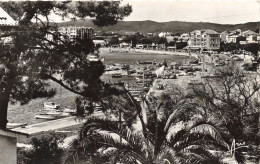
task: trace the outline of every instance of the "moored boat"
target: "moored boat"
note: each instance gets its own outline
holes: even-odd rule
[[[121,78],[122,76],[122,74],[116,73],[114,74],[112,74],[112,78]]]
[[[23,127],[27,125],[27,121],[26,123],[7,123],[6,127],[7,129],[11,129],[21,127]]]
[[[54,109],[58,109],[60,106],[60,105],[53,102],[45,102],[44,104],[44,108]]]
[[[89,55],[88,58],[88,60],[94,62],[92,61],[96,62],[100,60],[99,59],[98,56],[94,55]]]
[[[72,109],[68,107],[67,107],[62,111],[65,113],[76,113],[76,109]]]
[[[57,116],[44,114],[39,114],[35,116],[36,119],[40,119],[51,120],[57,119]]]
[[[46,115],[51,115],[56,116],[61,115],[61,112],[57,112],[56,111],[52,112],[47,112]]]

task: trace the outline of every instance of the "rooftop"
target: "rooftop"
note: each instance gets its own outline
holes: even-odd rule
[[[213,30],[209,29],[205,30],[202,31],[206,31],[203,33],[210,34],[219,34],[219,33]]]
[[[0,7],[0,26],[16,26],[17,24],[17,22],[8,14]]]

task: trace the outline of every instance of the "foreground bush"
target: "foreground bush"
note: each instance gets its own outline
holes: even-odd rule
[[[65,137],[64,135],[54,134],[56,133],[51,133],[49,134],[43,135],[39,137],[36,137],[32,138],[30,144],[32,144],[32,149],[18,149],[18,164],[60,164],[61,162],[61,158],[63,151],[63,149],[58,145],[62,144]]]

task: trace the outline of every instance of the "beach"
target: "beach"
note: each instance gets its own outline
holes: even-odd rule
[[[187,53],[182,52],[166,51],[153,50],[133,49],[127,52],[126,51],[122,51],[122,52],[118,50],[111,53],[109,52],[109,48],[101,48],[100,51],[100,57],[103,58],[104,56],[105,60],[104,63],[107,64],[112,64],[116,63],[123,64],[134,64],[134,62],[139,61],[152,61],[156,60],[158,62],[164,62],[164,60],[165,60],[169,62],[175,61],[174,62],[182,61],[183,62],[187,62],[193,59],[196,55],[197,54],[191,54],[191,56]]]

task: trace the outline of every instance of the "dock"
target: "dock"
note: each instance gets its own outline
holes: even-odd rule
[[[90,116],[88,116],[83,119],[77,119],[77,117],[75,116],[59,119],[51,121],[48,121],[40,123],[29,125],[23,127],[19,127],[17,128],[11,129],[11,131],[16,132],[18,132],[30,135],[41,132],[52,131],[50,130],[55,130],[72,126],[81,124],[89,118],[92,117],[102,117],[106,116],[102,113],[95,113]]]

